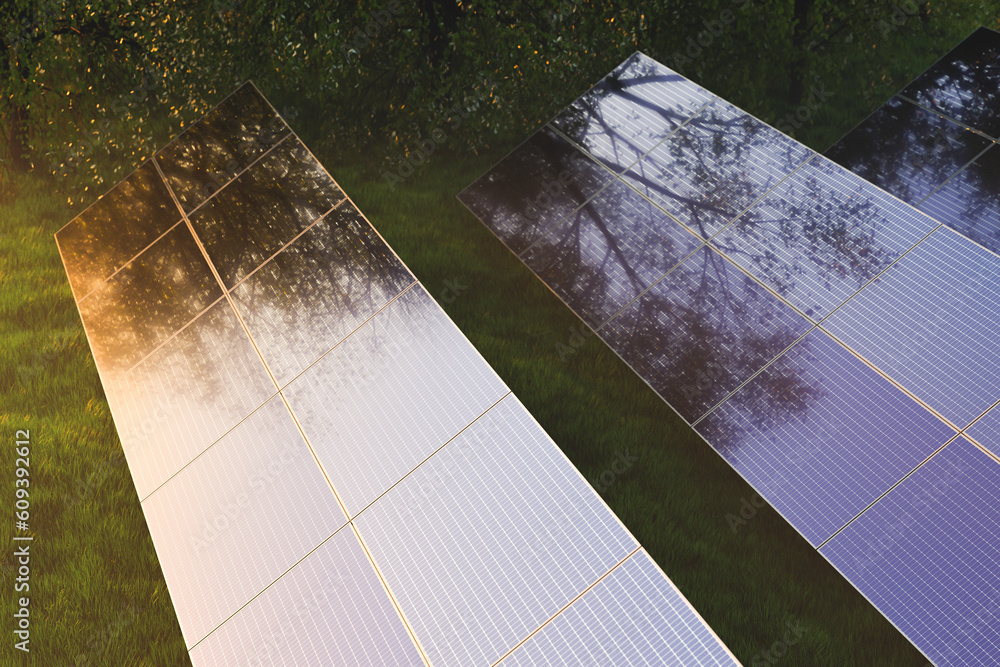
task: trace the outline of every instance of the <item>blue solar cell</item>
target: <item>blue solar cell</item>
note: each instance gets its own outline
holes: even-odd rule
[[[994,146],[988,150],[923,201],[918,207],[924,212],[996,253],[1000,253],[1000,146]]]
[[[818,329],[809,334],[705,418],[696,427],[709,443],[814,546],[818,546],[950,439],[956,432]]]
[[[680,666],[739,665],[733,657],[678,591],[661,573],[645,551],[639,550],[499,663],[501,667],[562,667],[649,666],[676,665]]]
[[[599,161],[618,174],[628,167],[712,100],[715,96],[689,80],[640,53],[636,53],[557,116],[551,124],[586,150]]]
[[[1000,328],[997,323],[1000,312],[1000,258],[946,227],[941,227],[822,324],[827,329],[957,426],[962,429],[1000,398]]]
[[[652,287],[599,330],[599,335],[655,390],[689,422],[693,422],[780,353],[809,328],[807,321],[714,250],[704,246]]]
[[[714,237],[712,244],[816,322],[823,318],[934,228],[937,222],[821,156],[817,156],[766,195],[764,199]]]
[[[967,430],[967,434],[993,453],[1000,458],[1000,407],[995,407],[975,423]]]
[[[809,149],[724,101],[717,99],[625,173],[624,178],[639,191],[705,239],[710,237],[813,155]]]
[[[525,263],[582,318],[594,327],[600,325],[699,246],[702,241],[621,181],[616,180],[538,241],[523,256]]]
[[[639,546],[513,395],[509,395],[354,519],[354,524],[433,665],[492,665]]]
[[[1000,542],[995,538],[1000,532],[1000,465],[961,436],[942,450],[819,550],[937,666],[994,666],[1000,651]]]

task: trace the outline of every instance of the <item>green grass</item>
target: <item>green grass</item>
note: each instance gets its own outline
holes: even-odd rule
[[[801,624],[806,632],[780,661],[789,665],[924,665],[922,656],[774,511],[765,507],[734,533],[726,520],[754,491],[596,337],[590,337],[562,361],[556,344],[567,344],[580,321],[454,198],[456,193],[499,159],[511,145],[476,156],[438,153],[394,191],[378,175],[375,158],[365,162],[304,134],[304,140],[434,296],[440,297],[448,282],[468,288],[453,298],[438,301],[588,480],[597,478],[625,451],[638,459],[601,495],[732,650],[745,664],[786,634],[786,623]],[[12,441],[15,429],[32,429],[32,653],[11,662],[41,665],[185,665],[186,651],[52,235],[83,207],[69,205],[60,187],[39,174],[19,177],[13,202],[3,207],[0,224],[0,374],[5,383],[0,421]],[[897,78],[878,86],[885,94],[850,95],[851,80],[839,86],[802,137],[820,151],[968,32],[962,24],[936,50],[922,44],[892,50],[889,66]],[[13,483],[0,482],[3,506],[13,505]],[[6,548],[2,561],[6,573],[14,572],[13,548]],[[14,610],[13,590],[3,587],[3,609]],[[14,456],[6,457],[4,480],[13,480]],[[11,525],[5,521],[3,539],[10,545]]]

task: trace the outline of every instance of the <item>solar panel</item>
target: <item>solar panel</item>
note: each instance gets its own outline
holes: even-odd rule
[[[995,253],[1000,253],[1000,165],[1000,147],[994,145],[927,198],[921,202],[920,209],[932,217],[967,236]]]
[[[255,88],[246,84],[56,235],[191,660],[197,664],[492,664],[510,652],[636,553],[639,545]],[[704,664],[735,664],[734,658],[678,593],[641,612],[678,632],[675,642],[649,648],[656,661],[690,640]],[[648,578],[661,587],[670,583],[656,570]],[[594,176],[611,173],[595,164]]]
[[[873,363],[960,429],[967,426],[1000,398],[1000,332],[994,323],[1000,308],[1000,258],[946,227],[940,228],[821,325]]]
[[[1000,579],[997,572],[1000,565],[1000,519],[995,511],[1000,504],[1000,465],[963,437],[958,437],[820,549],[822,553],[939,666],[994,665],[1000,652]]]
[[[527,246],[510,243],[510,230],[484,215],[480,218],[685,420],[799,530],[821,553],[888,498],[900,480],[917,478],[942,447],[1000,399],[1000,342],[994,320],[1000,311],[1000,257],[912,207],[980,155],[989,161],[991,140],[900,97],[875,114],[830,155],[859,160],[852,169],[891,190],[891,195],[717,98],[661,135],[663,139],[572,215],[542,215],[535,227],[551,230]],[[458,197],[474,212],[506,207],[505,193],[482,188],[494,177],[488,172]],[[957,636],[908,631],[902,610],[890,605],[877,605],[928,656]],[[955,568],[981,567],[973,553],[953,554]],[[927,596],[946,595],[940,581],[926,581]],[[981,576],[991,586],[1000,586],[1000,572],[988,568]],[[864,594],[880,582],[848,576]],[[982,222],[967,221],[966,229],[992,229],[988,212]],[[984,631],[990,642],[1000,642],[1000,625]],[[929,607],[905,612],[921,618],[938,612]],[[630,144],[613,133],[604,133],[602,142]],[[984,439],[989,439],[991,419],[977,425]],[[594,88],[598,92],[614,87],[614,75]]]
[[[706,631],[703,622],[661,573],[645,551],[640,549],[524,642],[499,664],[503,667],[533,666],[600,667],[606,665],[647,665],[652,667],[664,664],[679,665],[728,663],[726,654]],[[683,624],[675,621],[674,614],[684,618]],[[615,619],[607,624],[607,618]]]
[[[968,429],[966,434],[974,439],[990,451],[1000,459],[1000,409],[994,407]]]

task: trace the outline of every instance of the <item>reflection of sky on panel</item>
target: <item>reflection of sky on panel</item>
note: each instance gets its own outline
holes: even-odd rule
[[[989,450],[995,455],[1000,457],[1000,407],[995,407],[967,430],[967,434]]]
[[[1000,651],[1000,540],[1000,517],[995,510],[1000,504],[1000,465],[963,438],[956,439],[819,550],[937,666],[995,665]]]
[[[96,363],[108,379],[113,380],[153,350],[215,301],[223,293],[186,225],[178,225],[79,303],[80,312],[90,340]]]
[[[687,79],[640,53],[636,53],[558,115],[551,124],[576,142],[598,160],[617,173],[623,171],[714,98],[712,94]]]
[[[316,224],[232,292],[233,299],[256,344],[280,386],[284,385],[396,296],[415,279],[351,204],[345,203]]]
[[[642,193],[704,238],[708,238],[814,154],[807,148],[721,99],[717,99],[682,128],[668,138],[626,172],[625,178]]]
[[[818,329],[813,331],[714,411],[696,427],[709,443],[816,547],[953,436],[954,431]]]
[[[901,93],[922,104],[937,110],[993,137],[1000,137],[1000,33],[984,28],[980,28],[904,89]]]
[[[344,198],[342,191],[295,137],[289,137],[191,216],[191,223],[228,290]]]
[[[181,215],[151,162],[147,161],[72,221],[56,233],[68,276],[77,298],[81,299],[98,286],[109,276],[181,219]]]
[[[156,159],[184,210],[189,213],[211,195],[227,183],[241,170],[249,165],[288,133],[287,126],[255,88],[247,82],[203,118],[190,127],[156,155]]]
[[[920,204],[920,209],[941,222],[962,233],[996,253],[1000,253],[1000,146],[995,145]]]
[[[376,563],[433,664],[463,666],[492,664],[636,548],[637,544],[512,394],[478,420],[354,520]]]
[[[425,665],[353,530],[346,526],[191,650],[190,655],[194,667],[219,667],[231,665],[279,665],[285,667],[332,665],[382,667],[389,665]]]
[[[346,522],[346,518],[280,397],[276,396],[143,501],[143,509],[187,646],[194,645]]]
[[[399,297],[283,390],[288,400],[339,496],[353,516],[510,391],[419,283]]]
[[[176,336],[115,383],[107,385],[107,394],[114,411],[116,424],[139,498],[144,498],[273,394],[275,389],[251,343],[228,302],[223,298]]]
[[[666,664],[681,665],[738,665],[725,648],[698,616],[690,605],[662,574],[645,551],[641,549],[633,555],[500,663],[501,667],[602,667],[616,665],[659,667]]]
[[[1000,259],[946,227],[941,227],[878,279],[863,290],[829,318],[823,326],[957,426],[964,428],[1000,397],[1000,295],[996,288],[1000,281]]]
[[[714,238],[711,243],[815,321],[823,318],[934,228],[938,223],[818,155],[779,185],[760,202]]]
[[[689,422],[693,422],[788,346],[808,328],[808,322],[713,250],[705,247],[694,254],[601,329],[601,336],[622,358]]]
[[[582,318],[594,327],[601,324],[700,245],[701,241],[621,181],[616,180],[529,249],[524,256],[524,262]]]
[[[612,174],[549,128],[544,126],[460,194],[459,199],[516,254],[520,254],[549,228],[583,204],[613,178]]]
[[[990,143],[986,138],[895,96],[880,107],[858,126],[825,152],[827,157],[906,202],[915,205],[959,170]]]

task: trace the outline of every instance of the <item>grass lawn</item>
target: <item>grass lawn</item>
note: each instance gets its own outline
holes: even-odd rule
[[[378,172],[375,161],[344,154],[308,133],[308,119],[298,119],[294,128],[434,296],[452,287],[442,306],[588,479],[596,480],[625,452],[637,461],[602,491],[603,497],[742,662],[750,665],[786,633],[789,623],[805,629],[779,662],[790,665],[923,665],[927,661],[775,512],[766,506],[735,532],[726,519],[755,498],[752,489],[599,340],[591,336],[572,354],[561,360],[557,344],[568,345],[581,322],[455,199],[455,195],[514,146],[509,144],[479,155],[437,153],[402,184],[391,190]],[[13,201],[0,215],[0,375],[4,383],[0,420],[11,442],[17,429],[31,429],[31,652],[28,656],[5,646],[1,664],[68,665],[181,665],[187,662],[185,648],[52,234],[83,208],[69,205],[59,185],[38,174],[19,176]],[[867,96],[852,95],[841,85],[798,137],[821,151],[941,53],[916,44],[905,55],[894,49],[889,64],[898,75]],[[9,625],[15,602],[12,586],[3,586],[3,606]],[[6,547],[1,561],[6,576],[17,573],[12,547]],[[0,483],[3,506],[14,505],[13,483]],[[4,458],[4,480],[14,480],[14,455]],[[972,29],[961,23],[948,43],[954,44]],[[2,538],[10,546],[13,525],[5,521]],[[553,112],[570,100],[554,100]]]

